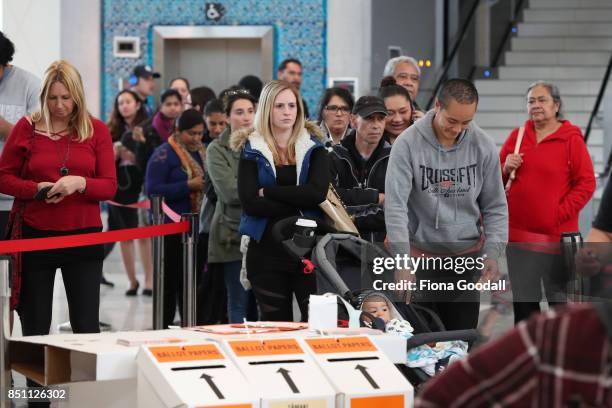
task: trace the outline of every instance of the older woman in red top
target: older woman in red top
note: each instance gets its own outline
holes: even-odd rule
[[[10,134],[0,160],[0,192],[14,196],[16,200],[11,215],[11,238],[34,238],[98,232],[102,229],[99,202],[114,197],[116,186],[115,165],[111,137],[105,124],[89,115],[86,106],[80,73],[66,61],[55,61],[46,71],[40,98],[41,110],[19,120]],[[53,290],[56,268],[61,269],[67,297],[71,326],[75,333],[99,333],[99,284],[102,271],[103,245],[85,247],[26,252],[16,257],[16,269],[21,272],[15,276],[12,305],[17,307],[24,335],[44,335],[49,333],[52,315]]]
[[[541,299],[541,281],[543,282],[549,304],[563,303],[565,298],[566,269],[559,248],[561,233],[579,231],[578,220],[580,211],[590,199],[595,189],[595,182],[593,165],[580,129],[567,120],[562,120],[561,112],[562,102],[557,87],[547,82],[536,82],[529,87],[527,97],[529,119],[523,126],[524,132],[518,153],[514,153],[520,129],[514,129],[502,147],[500,157],[503,168],[502,174],[507,187],[507,195],[509,211],[509,245],[507,250],[509,273],[513,291],[515,322],[528,318],[531,313],[539,311],[539,303]]]

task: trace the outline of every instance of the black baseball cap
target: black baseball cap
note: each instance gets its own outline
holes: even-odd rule
[[[135,67],[133,71],[133,75],[139,78],[159,78],[161,77],[160,73],[156,72],[153,72],[150,66],[146,65],[139,65]]]
[[[389,114],[384,104],[384,102],[381,98],[374,96],[361,96],[355,104],[352,112],[362,117],[362,118],[366,118],[375,113],[380,113],[386,116]]]

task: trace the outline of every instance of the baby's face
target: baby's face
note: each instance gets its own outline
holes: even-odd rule
[[[369,302],[364,302],[363,307],[362,305],[362,310],[384,320],[385,323],[389,322],[391,319],[390,311],[386,303],[382,301],[373,301]]]

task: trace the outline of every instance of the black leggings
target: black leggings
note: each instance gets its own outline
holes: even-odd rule
[[[469,302],[463,301],[458,302],[418,302],[417,304],[428,308],[436,313],[444,325],[446,330],[460,330],[475,329],[478,324],[480,301],[473,301]]]
[[[414,294],[413,302],[433,310],[437,314],[447,330],[458,330],[475,329],[478,324],[480,301],[480,292],[476,290],[461,290],[456,287],[461,279],[470,282],[477,282],[482,271],[475,269],[459,274],[452,270],[438,269],[433,267],[429,269],[421,269],[416,272],[417,288],[421,288],[420,280],[427,280],[433,284],[438,283],[449,285],[445,287],[428,289],[431,287],[424,284],[423,290],[417,290]],[[470,253],[461,258],[476,258],[479,254]],[[452,284],[453,290],[450,290]]]
[[[278,248],[265,247],[251,239],[247,254],[247,275],[252,287],[252,289],[260,309],[260,318],[265,321],[293,321],[293,294],[295,294],[301,313],[301,321],[308,321],[308,304],[309,296],[316,293],[317,286],[314,274],[305,274],[301,263],[283,253],[284,249]]]
[[[25,252],[22,256],[22,276],[20,300],[18,310],[24,336],[49,334],[52,317],[53,294],[56,268],[61,268],[62,276],[66,292],[71,326],[74,333],[99,333],[100,278],[103,264],[102,260],[84,261],[65,263],[47,263],[42,260],[30,260]]]
[[[103,245],[94,245],[81,247],[28,252],[22,253],[21,288],[19,303],[17,310],[21,321],[23,336],[49,334],[52,315],[52,309],[54,285],[56,269],[61,269],[68,304],[71,326],[74,333],[99,333],[100,280],[103,264]],[[99,232],[101,228],[89,228],[71,231],[44,231],[33,229],[24,223],[22,233],[23,238],[38,238],[95,232]]]
[[[182,234],[175,234],[164,236],[164,310],[163,323],[165,328],[173,324],[177,306],[178,306],[180,316],[182,317],[183,297],[183,253]],[[201,278],[205,258],[204,254],[206,243],[200,235],[197,243],[196,252],[196,290]]]
[[[49,334],[52,318],[53,293],[56,269],[61,269],[68,304],[70,323],[74,333],[99,333],[100,282],[103,265],[103,245],[30,252],[22,253],[21,286],[18,309],[23,336]],[[75,231],[39,231],[23,225],[23,238],[38,238],[76,233],[97,232],[102,228],[92,228]],[[28,407],[49,407],[49,402],[29,402]],[[31,380],[27,380],[28,387],[39,387],[40,385]]]
[[[507,258],[509,274],[513,295],[513,304],[515,323],[528,319],[534,313],[540,312],[540,302],[542,298],[541,286],[543,284],[548,304],[552,306],[567,303],[566,290],[567,279],[566,275],[567,268],[561,254],[549,254],[522,249],[510,244],[507,248]]]

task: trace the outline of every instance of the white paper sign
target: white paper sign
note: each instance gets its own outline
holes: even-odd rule
[[[316,295],[310,295],[309,302],[309,308],[308,319],[309,329],[314,330],[328,330],[337,328],[338,305],[336,296]]]

